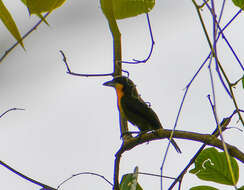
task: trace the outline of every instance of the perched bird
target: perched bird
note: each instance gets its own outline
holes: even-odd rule
[[[120,77],[116,77],[112,80],[104,83],[103,85],[106,86],[114,87],[117,93],[118,107],[121,113],[129,122],[138,127],[141,132],[146,132],[163,128],[161,124],[159,119],[156,114],[149,106],[149,105],[142,100],[137,91],[135,84],[127,77],[123,76],[118,76]],[[174,147],[178,153],[181,153],[181,150],[173,139],[171,139],[171,142]]]

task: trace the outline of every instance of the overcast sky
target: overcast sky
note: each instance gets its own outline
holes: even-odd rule
[[[1,113],[12,107],[24,108],[26,111],[17,111],[9,113],[0,119],[0,159],[21,172],[55,188],[60,182],[74,174],[85,171],[96,172],[113,181],[114,156],[121,144],[118,115],[115,91],[111,88],[105,87],[101,84],[112,77],[83,78],[67,75],[59,50],[63,50],[72,71],[79,73],[111,73],[113,68],[112,38],[106,20],[103,15],[98,1],[82,0],[83,1],[69,0],[60,8],[56,10],[48,17],[49,27],[43,24],[24,41],[26,53],[19,46],[8,56],[0,66],[0,85]],[[150,102],[165,128],[172,128],[174,124],[181,100],[186,86],[209,53],[209,48],[194,7],[191,1],[180,1],[157,1],[155,6],[150,15],[153,33],[156,44],[152,57],[147,64],[133,65],[124,65],[124,69],[130,72],[130,77],[136,84],[139,92],[145,101]],[[204,67],[190,89],[184,105],[177,129],[205,133],[211,133],[215,127],[215,122],[207,96],[211,91],[208,68]],[[150,49],[150,38],[145,15],[141,15],[137,17],[118,21],[122,36],[122,48],[123,60],[140,59],[146,57]],[[139,171],[159,174],[163,157],[167,144],[166,140],[141,145],[124,154],[121,160],[121,167],[120,176],[133,171],[135,166],[139,166]],[[179,156],[171,146],[167,159],[164,174],[170,176],[177,176],[200,146],[200,143],[176,139],[183,153]],[[39,20],[35,16],[29,17],[27,10],[18,0],[13,1],[3,1],[11,12],[22,35]],[[66,183],[61,189],[67,189],[106,190],[111,188],[106,182],[94,176],[80,176]],[[243,61],[244,45],[243,26],[244,18],[241,14],[227,30],[225,34]],[[4,168],[0,166],[1,189],[10,190],[22,189],[31,190],[41,188],[20,178]],[[221,42],[219,46],[219,57],[232,82],[238,79],[243,73],[225,43]],[[234,109],[232,102],[223,89],[214,73],[217,99],[217,110],[220,120],[230,115]],[[243,133],[238,130],[233,129],[225,132],[225,140],[244,151]],[[1,23],[0,28],[0,56],[13,44],[14,40]],[[229,189],[227,187],[201,181],[191,174],[187,174],[184,179],[182,189],[188,189],[195,185],[208,184],[220,188]],[[144,189],[159,189],[160,185],[159,178],[139,176],[139,182]],[[223,23],[227,22],[239,10],[228,1],[224,12]],[[235,90],[239,106],[244,108],[243,93],[240,83]],[[235,116],[230,126],[243,129]],[[241,172],[239,182],[244,182],[243,165],[239,165]],[[206,9],[204,13],[205,21],[211,20]],[[165,180],[164,188],[168,187],[172,180]],[[207,30],[211,31],[211,21]],[[131,130],[137,129],[130,125]]]

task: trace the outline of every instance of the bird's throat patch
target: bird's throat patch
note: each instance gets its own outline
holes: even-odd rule
[[[116,90],[118,101],[118,106],[121,112],[123,112],[121,105],[121,98],[122,98],[124,94],[123,89],[123,85],[121,84],[116,84],[115,88]]]

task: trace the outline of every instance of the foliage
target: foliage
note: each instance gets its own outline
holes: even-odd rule
[[[219,190],[215,188],[210,186],[198,186],[190,188],[190,190]]]
[[[65,1],[66,0],[21,0],[27,7],[29,11],[30,14],[35,14],[38,16],[47,24],[47,22],[43,17],[41,14],[41,13],[46,12],[51,12],[55,9],[61,6]],[[24,49],[24,46],[22,42],[22,39],[15,22],[14,21],[11,15],[7,9],[4,5],[2,1],[3,0],[0,0],[0,18],[5,25],[6,27],[13,36],[21,45]]]
[[[137,181],[138,172],[137,174],[137,172],[133,172],[135,173],[127,174],[123,175],[123,176],[120,183],[120,190],[132,190],[133,187],[131,186],[136,183],[136,189],[134,190],[142,190],[142,188]]]
[[[125,0],[118,0],[113,2],[113,11],[116,19],[122,19],[136,16],[140,14],[147,13],[151,11],[155,4],[155,0],[144,0],[146,1],[138,0],[131,1]]]
[[[233,3],[238,7],[242,9],[244,9],[244,0],[232,0]]]
[[[227,185],[236,185],[238,181],[239,177],[239,167],[236,161],[233,157],[229,157],[231,158],[231,163],[235,178],[236,181],[234,183],[230,173],[229,168],[227,162],[226,156],[224,152],[219,152],[214,148],[209,148],[202,151],[195,161],[195,168],[189,171],[190,173],[194,174],[200,179],[214,182]]]

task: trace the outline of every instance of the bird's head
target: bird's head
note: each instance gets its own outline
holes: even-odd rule
[[[105,82],[103,85],[106,86],[114,87],[117,90],[115,91],[119,91],[125,93],[132,93],[132,90],[133,92],[135,88],[135,84],[127,77],[123,76],[117,76],[119,77],[114,77],[114,79],[110,81]]]

